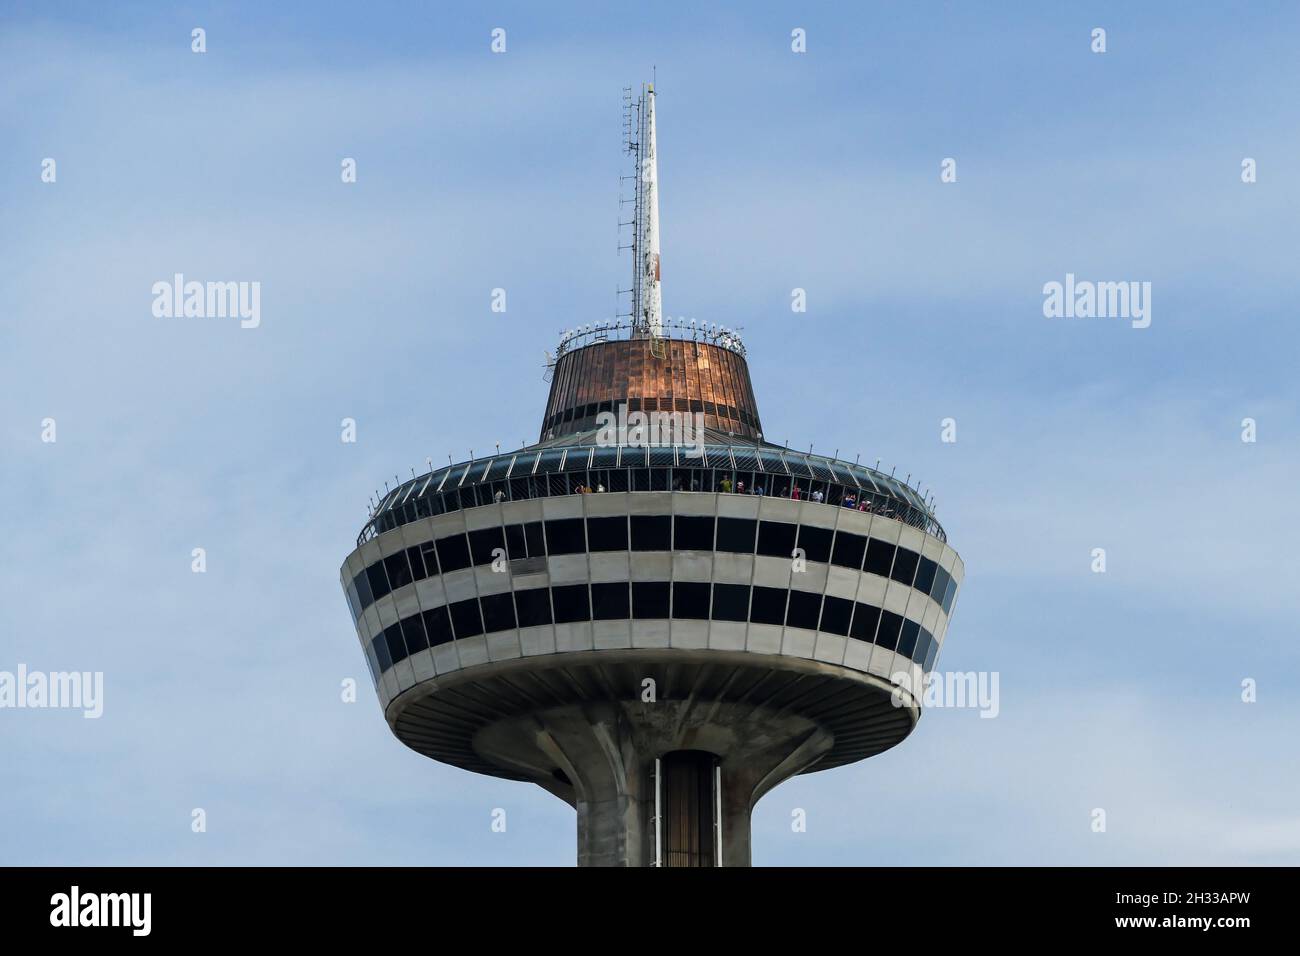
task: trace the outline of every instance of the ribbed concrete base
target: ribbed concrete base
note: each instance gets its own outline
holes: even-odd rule
[[[650,866],[657,860],[656,845],[655,760],[666,753],[682,750],[704,751],[717,756],[721,782],[721,859],[724,866],[750,865],[750,811],[762,795],[788,777],[809,767],[831,749],[831,735],[811,721],[794,714],[722,702],[698,708],[676,700],[653,703],[600,703],[560,707],[496,724],[479,734],[474,745],[483,756],[521,773],[572,804],[577,811],[578,863],[583,866]]]

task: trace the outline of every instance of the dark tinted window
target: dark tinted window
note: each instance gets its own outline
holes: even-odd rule
[[[865,552],[867,540],[865,536],[839,531],[835,537],[832,555],[832,563],[841,566],[857,570],[861,569]]]
[[[379,664],[381,672],[389,669],[392,665],[391,657],[389,653],[385,636],[382,632],[374,638],[373,637],[371,644],[377,660]]]
[[[407,652],[401,632],[400,624],[393,624],[383,631],[390,658],[395,665],[407,657]]]
[[[632,582],[632,595],[633,617],[639,619],[667,618],[669,614],[669,585],[665,582]]]
[[[413,579],[417,581],[425,579],[429,573],[425,567],[419,546],[413,546],[406,549],[406,556],[411,568]],[[433,572],[436,574],[436,566]]]
[[[515,596],[519,626],[524,627],[546,625],[552,623],[550,598],[549,589],[539,588],[515,592]]]
[[[469,540],[472,560],[475,565],[490,564],[494,558],[493,551],[497,549],[504,549],[505,544],[503,530],[499,527],[492,527],[469,532]]]
[[[887,611],[882,611],[880,627],[877,634],[876,643],[881,647],[892,650],[896,647],[901,627],[904,619],[897,614]]]
[[[388,594],[390,590],[383,562],[378,561],[367,568],[367,575],[374,600],[378,600]]]
[[[920,629],[919,623],[913,620],[907,619],[902,626],[900,639],[897,648],[899,653],[909,658],[913,657],[919,635]]]
[[[586,550],[583,519],[577,518],[545,521],[548,553],[554,555],[580,553]]]
[[[390,586],[394,590],[411,583],[413,579],[408,561],[405,552],[401,551],[384,559],[384,564]]]
[[[829,562],[832,532],[828,529],[805,526],[800,526],[798,536],[797,546],[803,549],[807,560],[823,563]]]
[[[453,639],[449,615],[445,605],[426,611],[422,614],[430,646],[437,646],[448,642]]]
[[[746,621],[748,614],[749,596],[750,588],[746,585],[724,584],[714,584],[713,592],[712,618],[716,620],[735,621]]]
[[[823,631],[839,635],[848,635],[850,620],[854,602],[831,596],[825,597],[819,629]]]
[[[524,526],[524,531],[528,555],[530,557],[540,557],[546,555],[543,533],[542,522],[528,522]]]
[[[874,573],[883,577],[888,577],[895,550],[895,545],[889,544],[873,537],[869,542],[863,571]]]
[[[673,587],[673,604],[672,613],[674,618],[707,619],[709,615],[710,586],[706,583],[688,582],[674,582]]]
[[[751,519],[722,517],[718,519],[716,548],[720,551],[736,552],[754,554],[756,533],[758,521]]]
[[[631,550],[642,551],[666,551],[671,550],[672,517],[667,515],[634,515],[630,517],[631,527]]]
[[[353,582],[355,588],[357,592],[362,610],[363,610],[373,603],[373,598],[370,588],[367,570],[363,570],[354,577]]]
[[[818,617],[822,595],[793,589],[790,593],[790,599],[786,622],[788,626],[816,630],[818,625]]]
[[[755,623],[759,623],[780,625],[784,622],[787,597],[786,589],[755,586],[753,592],[751,614],[750,620]]]
[[[955,579],[950,578],[948,586],[946,589],[944,598],[942,602],[942,607],[945,613],[951,613],[951,608],[957,587]]]
[[[936,602],[941,604],[950,579],[949,573],[940,567],[936,573],[935,579],[930,592],[931,595]]]
[[[919,555],[908,549],[899,547],[897,552],[891,573],[891,579],[910,586],[916,571]]]
[[[414,654],[428,648],[428,640],[421,616],[417,614],[402,620],[401,625],[403,635],[409,654]]]
[[[472,598],[456,602],[450,605],[450,610],[455,634],[457,639],[463,639],[482,634],[483,628],[477,598]]]
[[[874,606],[858,603],[855,608],[850,630],[850,636],[861,641],[871,642],[874,638],[880,615],[880,609]]]
[[[917,590],[927,594],[930,592],[938,567],[936,563],[928,558],[922,557],[919,562],[915,581],[913,586]]]
[[[485,629],[488,633],[513,629],[516,625],[513,597],[511,593],[505,593],[481,597],[481,605],[483,614]]]
[[[628,525],[626,517],[597,517],[587,519],[587,529],[589,548],[592,552],[628,550]]]
[[[527,557],[527,551],[523,525],[509,525],[504,528],[507,555],[512,561]]]
[[[674,521],[675,532],[674,545],[675,550],[713,550],[714,518],[695,516],[675,516]]]
[[[440,573],[435,544],[432,540],[424,543],[419,546],[421,556],[427,575],[431,577]]]
[[[625,619],[630,617],[629,588],[627,583],[617,583],[591,584],[591,598],[593,606],[593,617],[598,620]]]
[[[790,559],[794,549],[797,529],[795,525],[781,522],[761,521],[759,530],[757,546],[757,553],[763,555]]]
[[[930,632],[921,627],[916,649],[912,655],[913,662],[923,663],[928,655],[933,638]]]
[[[437,540],[437,549],[440,566],[443,574],[469,567],[471,563],[467,540],[464,534],[455,534],[449,537]]]
[[[588,586],[584,584],[579,585],[560,586],[552,588],[555,623],[565,623],[591,620]]]

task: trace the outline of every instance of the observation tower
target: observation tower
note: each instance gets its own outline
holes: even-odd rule
[[[399,484],[377,502],[340,574],[384,716],[398,739],[423,755],[475,772],[535,783],[576,808],[579,865],[749,866],[751,809],[762,796],[791,775],[827,770],[880,753],[905,739],[920,718],[921,676],[932,669],[942,645],[964,568],[927,503],[915,489],[875,469],[766,442],[740,335],[729,329],[665,322],[662,316],[654,89],[626,95],[628,152],[635,159],[631,307],[626,317],[564,334],[557,350],[537,444],[443,467]]]

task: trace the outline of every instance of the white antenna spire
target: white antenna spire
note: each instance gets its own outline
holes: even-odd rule
[[[662,335],[662,317],[658,189],[655,111],[655,96],[653,84],[649,84],[644,99],[644,136],[642,142],[641,168],[642,210],[639,250],[641,254],[639,282],[641,286],[640,305],[641,313],[636,318],[646,332],[657,338]]]

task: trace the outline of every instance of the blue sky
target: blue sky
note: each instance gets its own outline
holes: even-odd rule
[[[415,467],[535,437],[545,398],[541,359],[564,328],[610,317],[629,262],[616,254],[621,89],[657,73],[665,312],[743,328],[767,436],[920,476],[968,570],[939,668],[1000,672],[1001,714],[934,709],[901,747],[860,764],[784,783],[754,813],[756,864],[1300,863],[1295,535],[1300,530],[1295,251],[1300,237],[1294,5],[1260,3],[1236,12],[1191,5],[746,4],[566,5],[190,5],[0,4],[0,455],[1,669],[104,671],[105,715],[95,722],[68,711],[0,710],[0,863],[571,864],[574,813],[542,790],[440,766],[400,746],[377,712],[337,578],[375,488]],[[151,285],[173,275],[262,282],[262,324],[153,318]],[[1152,282],[1152,324],[1043,318],[1042,285],[1065,277]],[[344,677],[363,683],[358,704],[338,699]],[[491,28],[507,29],[507,54],[489,53]],[[340,184],[341,158],[357,159],[358,183]],[[339,442],[341,418],[357,419],[358,443]],[[208,573],[190,573],[192,548],[207,549]],[[207,29],[207,54],[189,52],[193,27]],[[508,290],[507,314],[488,310],[494,287]],[[939,182],[943,158],[957,159],[958,182]],[[1258,161],[1258,183],[1241,183],[1242,158]],[[808,313],[789,311],[794,287],[807,289]],[[958,442],[940,442],[942,418],[957,419]],[[808,832],[790,832],[791,809],[808,811]],[[1107,53],[1090,52],[1092,28],[1107,29]],[[1258,442],[1240,441],[1242,418],[1257,419]],[[807,30],[807,54],[790,52],[793,28]],[[489,829],[494,807],[509,812],[506,834]],[[57,160],[57,183],[40,181],[42,158]],[[207,833],[190,832],[192,808],[207,811]],[[1243,679],[1258,681],[1258,702],[1240,702]],[[1107,549],[1107,573],[1090,572],[1095,547]],[[57,443],[40,441],[44,418],[57,420]],[[1095,807],[1107,810],[1107,833],[1090,830]]]

